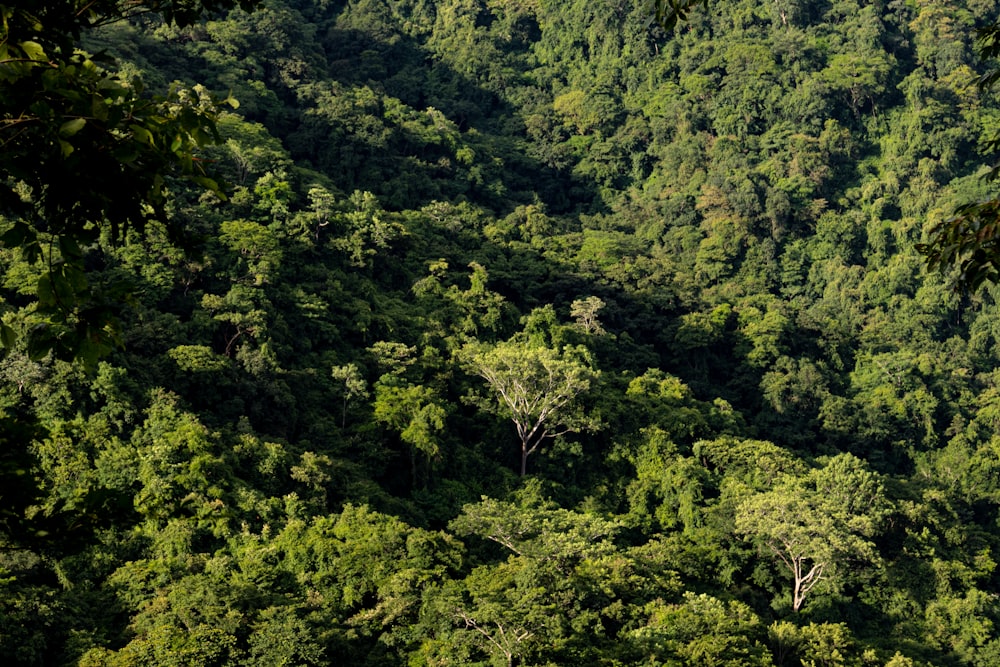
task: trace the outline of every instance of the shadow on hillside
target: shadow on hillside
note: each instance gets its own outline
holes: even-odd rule
[[[599,272],[552,259],[557,255],[572,257],[583,230],[578,214],[608,213],[598,183],[572,173],[572,164],[553,166],[525,152],[530,140],[521,111],[492,91],[435,59],[416,40],[397,33],[391,40],[378,39],[360,30],[330,29],[323,39],[331,79],[323,84],[326,91],[337,91],[325,98],[335,108],[324,109],[317,96],[300,107],[301,125],[286,141],[295,158],[307,162],[327,175],[343,190],[364,189],[375,193],[387,208],[415,210],[436,201],[467,201],[491,209],[500,220],[519,206],[536,206],[559,221],[546,242],[498,243],[485,238],[482,230],[472,226],[440,232],[448,238],[433,248],[413,248],[409,250],[446,259],[456,268],[477,260],[490,270],[490,286],[524,310],[551,303],[567,317],[570,302],[589,295],[600,296],[608,305],[603,314],[610,330],[629,330],[631,339],[651,341],[644,352],[635,352],[636,362],[655,366],[673,334],[667,323],[675,314],[659,299],[644,298],[601,276]],[[466,168],[448,162],[453,148],[417,134],[420,125],[385,121],[398,110],[385,108],[394,99],[420,114],[430,107],[439,111],[461,131],[461,139],[476,152],[476,161]]]
[[[344,192],[360,189],[373,191],[388,208],[414,209],[436,200],[467,199],[503,215],[518,204],[542,203],[553,214],[601,210],[603,205],[596,185],[573,175],[569,164],[558,167],[546,165],[526,154],[527,131],[519,110],[473,80],[438,61],[411,38],[396,34],[391,41],[380,41],[359,30],[329,29],[322,45],[327,54],[329,78],[298,94],[299,126],[288,135],[286,143],[296,161],[305,162],[329,176]],[[470,148],[473,156],[465,165],[455,158],[457,148]],[[452,125],[436,124],[431,110],[439,110]]]

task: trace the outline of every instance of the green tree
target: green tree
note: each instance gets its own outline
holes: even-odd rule
[[[646,625],[634,631],[630,634],[650,654],[650,665],[667,665],[680,664],[703,667],[771,667],[771,656],[763,642],[763,626],[759,619],[746,604],[736,601],[723,602],[709,595],[686,592],[680,604],[664,604],[660,601],[646,605],[650,618]]]
[[[822,581],[832,579],[837,567],[852,563],[877,563],[880,559],[872,538],[877,535],[889,511],[881,481],[861,461],[849,454],[842,454],[833,458],[822,468],[813,470],[805,477],[786,475],[769,490],[748,497],[737,508],[736,529],[774,554],[793,578],[792,609],[799,612],[807,595]]]
[[[612,584],[613,575],[590,582],[589,577],[620,564],[626,559],[611,541],[620,529],[619,523],[590,512],[567,510],[541,497],[541,484],[530,479],[512,503],[485,498],[479,503],[464,505],[461,515],[449,524],[451,529],[462,535],[472,535],[501,544],[509,554],[501,563],[476,567],[463,581],[447,583],[429,597],[427,621],[437,620],[442,641],[428,645],[445,665],[443,655],[459,656],[462,650],[486,653],[498,667],[547,658],[554,664],[569,664],[565,657],[593,640],[579,636],[600,627],[594,603]]]
[[[580,561],[613,554],[615,550],[611,540],[620,529],[620,523],[596,515],[559,508],[554,502],[538,497],[538,487],[530,484],[521,494],[520,502],[505,502],[484,497],[479,503],[465,505],[460,516],[453,520],[449,527],[460,535],[475,535],[501,545],[517,556],[553,563],[560,572],[569,573]]]
[[[336,383],[337,392],[343,396],[341,428],[346,428],[347,405],[352,399],[366,399],[369,395],[366,382],[357,365],[353,363],[344,365],[333,367],[331,374]]]
[[[527,460],[545,441],[563,434],[597,428],[598,420],[592,415],[586,414],[578,400],[600,373],[592,369],[587,351],[583,348],[567,346],[560,350],[514,339],[487,348],[471,346],[464,349],[469,369],[484,379],[495,394],[496,402],[482,402],[483,407],[511,420],[516,427],[521,451],[520,475],[525,475]]]
[[[536,563],[523,559],[512,559],[496,566],[481,566],[476,568],[463,580],[444,583],[431,589],[422,611],[423,623],[434,628],[415,656],[414,664],[441,665],[483,664],[482,656],[487,656],[491,667],[512,667],[549,646],[562,634],[562,612],[549,593],[545,573]]]
[[[598,297],[594,296],[590,296],[583,299],[578,299],[573,301],[571,305],[570,314],[574,319],[577,327],[590,334],[597,335],[603,335],[607,333],[600,321],[598,315],[599,311],[606,305],[604,301]]]
[[[281,251],[279,241],[269,227],[253,222],[244,220],[224,221],[220,227],[219,239],[221,243],[238,256],[238,268],[240,275],[237,280],[260,286],[270,281],[280,265],[281,259]]]
[[[417,482],[416,452],[420,452],[430,461],[440,459],[440,434],[444,431],[447,411],[440,398],[433,389],[424,385],[415,385],[388,374],[375,384],[374,419],[399,433],[400,439],[410,446],[411,476],[415,486]]]

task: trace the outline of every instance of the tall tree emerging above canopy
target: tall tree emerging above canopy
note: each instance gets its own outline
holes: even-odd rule
[[[749,497],[742,502],[736,513],[736,529],[773,553],[793,578],[792,609],[799,612],[808,593],[820,582],[835,578],[838,569],[849,563],[877,563],[878,555],[872,539],[879,531],[890,510],[880,479],[857,458],[849,454],[842,454],[833,458],[822,468],[811,471],[806,477],[788,475],[769,490]]]
[[[508,418],[515,424],[521,448],[521,476],[525,475],[527,458],[536,451],[544,441],[566,433],[592,429],[597,426],[595,418],[584,413],[576,399],[588,389],[599,373],[591,369],[586,351],[583,347],[568,347],[558,350],[514,338],[487,349],[466,349],[470,369],[486,381],[496,396],[496,402],[483,401],[483,407]]]
[[[221,194],[218,184],[206,175],[194,153],[201,146],[219,139],[215,127],[217,104],[202,87],[173,87],[163,96],[148,95],[138,78],[127,79],[113,71],[115,62],[90,55],[77,47],[81,37],[88,29],[152,12],[179,24],[190,24],[203,13],[238,6],[250,9],[255,0],[58,0],[50,2],[23,1],[0,4],[0,244],[20,251],[31,263],[44,259],[47,265],[38,285],[38,311],[47,318],[38,352],[54,348],[69,356],[93,356],[110,338],[106,320],[92,312],[82,260],[83,251],[106,231],[116,240],[125,228],[153,218],[164,219],[164,197],[168,177],[180,177]],[[0,327],[0,340],[9,347],[15,332],[6,325]]]

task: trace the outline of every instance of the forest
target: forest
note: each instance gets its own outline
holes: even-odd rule
[[[652,0],[52,0],[52,12],[18,0],[0,4],[0,171],[0,664],[34,666],[682,667],[996,667],[1000,661],[1000,288],[962,289],[957,269],[929,270],[919,247],[960,208],[998,195],[988,175],[1000,135],[998,92],[976,84],[995,64],[980,56],[975,32],[1000,17],[995,0],[709,0],[671,27],[655,20]],[[149,8],[104,20],[103,6]]]

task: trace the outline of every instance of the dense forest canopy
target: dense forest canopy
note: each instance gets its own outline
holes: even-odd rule
[[[994,666],[1000,663],[997,551],[1000,547],[1000,319],[994,286],[971,294],[953,289],[952,275],[928,272],[916,246],[960,207],[997,195],[987,166],[1000,124],[996,94],[975,84],[991,65],[977,57],[973,34],[1000,14],[992,0],[856,2],[714,0],[672,29],[655,22],[654,2],[622,0],[265,0],[261,3],[95,3],[88,8],[148,8],[117,21],[89,20],[65,40],[23,39],[6,45],[0,75],[4,113],[0,307],[0,657],[13,665],[557,665]],[[26,10],[2,6],[11,27]],[[28,141],[48,142],[33,164]],[[31,112],[24,135],[10,119]]]

